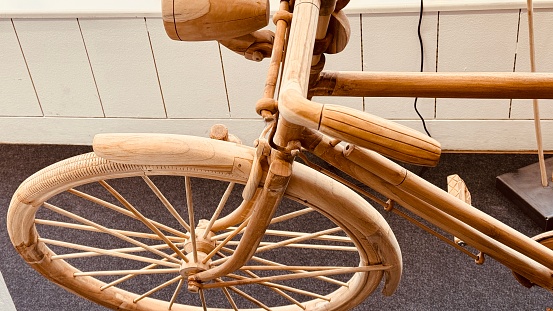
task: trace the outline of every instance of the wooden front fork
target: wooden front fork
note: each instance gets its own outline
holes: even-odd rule
[[[219,266],[213,268],[196,274],[189,277],[189,288],[196,286],[201,288],[201,283],[215,279],[237,270],[245,264],[254,254],[277,208],[281,201],[291,176],[292,168],[292,162],[284,157],[278,157],[271,162],[262,192],[257,199],[251,216],[242,238],[232,256],[228,257],[228,260]]]

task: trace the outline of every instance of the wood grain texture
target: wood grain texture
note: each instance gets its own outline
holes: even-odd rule
[[[46,116],[91,117],[103,117],[104,115],[101,103],[97,93],[94,78],[90,66],[77,19],[61,19],[59,20],[15,20],[14,24],[17,30],[23,52],[27,61],[40,102]]]
[[[269,17],[269,0],[256,1],[248,0],[235,0],[227,1],[205,0],[192,1],[180,0],[162,0],[162,13],[164,25],[167,33],[173,40],[186,41],[204,41],[238,37],[246,35],[267,25]]]
[[[165,35],[161,19],[157,18],[148,18],[146,21],[151,40],[155,61],[168,118],[204,118],[208,116],[215,118],[226,118],[230,116],[225,88],[222,66],[217,42],[180,42],[171,40]]]
[[[438,71],[442,72],[457,71],[488,71],[513,72],[516,48],[518,21],[518,10],[503,10],[501,11],[447,12],[440,15],[440,39],[438,43]],[[471,100],[449,99],[437,99],[436,115],[437,119],[508,119],[510,100]]]
[[[386,14],[362,14],[363,36],[363,71],[410,71],[415,72],[420,71],[420,61],[421,55],[417,33],[418,19],[418,13]],[[413,107],[414,98],[397,98],[365,97],[365,111],[389,119],[419,119]],[[436,57],[438,17],[436,12],[429,12],[424,14],[421,26],[421,31],[424,47],[424,71],[431,72],[436,72]],[[419,110],[426,119],[434,119],[434,99],[421,99],[417,100]]]
[[[80,24],[101,99],[103,104],[106,117],[134,117],[165,118],[166,114],[160,90],[147,31],[144,18],[131,18],[127,19],[81,19]]]
[[[0,115],[7,116],[42,116],[41,108],[36,96],[35,92],[16,34],[10,19],[0,19],[0,50],[0,104]]]

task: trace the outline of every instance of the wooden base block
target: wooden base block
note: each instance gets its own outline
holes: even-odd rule
[[[539,163],[535,163],[512,172],[501,175],[496,178],[496,187],[508,198],[513,202],[545,231],[553,230],[553,183],[549,178],[549,187],[543,187],[541,183]],[[548,175],[553,167],[553,158],[550,158],[545,161]]]

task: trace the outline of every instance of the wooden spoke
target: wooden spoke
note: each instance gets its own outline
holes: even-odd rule
[[[265,259],[258,256],[252,256],[251,260],[253,260],[261,263],[268,266],[284,267],[288,267],[286,265]],[[343,282],[324,276],[319,276],[314,278],[333,284],[343,287],[349,287],[348,283]],[[287,270],[294,273],[299,273],[306,272],[305,270]],[[232,253],[234,253],[234,251],[230,249],[226,248],[221,249],[223,250]],[[226,256],[225,258],[222,259],[226,259]],[[224,257],[224,255],[221,256]]]
[[[199,289],[199,294],[202,305],[204,311],[208,311],[207,308],[206,300],[205,297],[204,293],[202,289]]]
[[[305,310],[306,308],[306,306],[305,306],[295,299],[289,295],[284,292],[280,289],[273,287],[269,286],[270,289],[276,293],[281,296]],[[249,275],[254,278],[259,278],[259,276],[248,270],[244,270],[243,272]]]
[[[100,181],[98,182],[119,201],[124,206],[129,210],[141,221],[156,234],[166,243],[167,243],[172,250],[179,255],[179,256],[183,261],[188,262],[188,258],[170,241],[157,227],[153,225],[151,221],[145,217],[121,195],[105,181]]]
[[[125,276],[107,284],[101,287],[100,290],[103,290],[121,283],[134,277],[138,275],[139,274],[129,274]],[[156,264],[151,264],[139,270],[147,270],[155,268],[159,265]],[[172,254],[171,257],[175,257],[178,255],[176,254]],[[161,260],[164,261],[168,261],[165,258]]]
[[[234,187],[235,183],[231,182],[228,186],[223,195],[218,205],[216,210],[212,216],[204,232],[203,239],[206,239],[213,225],[218,218],[230,196]]]
[[[296,211],[283,215],[276,217],[271,220],[270,224],[272,224],[280,222],[291,219],[314,211],[315,210],[309,207],[301,210]]]
[[[281,246],[280,247],[304,248],[307,249],[315,249],[331,251],[338,251],[357,252],[357,249],[354,247],[338,246],[328,245],[306,244],[302,244],[292,243],[294,244],[289,244]],[[272,242],[261,242],[259,245],[262,247],[267,246],[271,246],[276,244],[278,243]],[[229,241],[226,245],[238,245],[239,241]]]
[[[345,236],[326,235],[322,235],[320,236],[312,237],[312,239],[316,240],[329,241],[336,242],[349,243],[353,243],[351,239],[349,237]],[[272,230],[266,230],[265,234],[268,235],[278,236],[293,237],[298,237],[307,235],[309,233],[297,232],[288,231]]]
[[[314,211],[312,208],[306,208],[301,210],[293,212],[273,218],[270,224],[272,224],[280,222],[294,218],[308,213]],[[213,237],[212,236],[212,240],[218,240],[226,238],[229,235],[237,228],[235,227],[229,227],[229,230],[233,230],[232,231],[220,234]],[[280,231],[272,230],[267,230],[267,232],[273,231],[274,233],[278,232]]]
[[[226,239],[218,244],[204,259],[204,260],[201,262],[205,264],[210,259],[222,248],[227,245],[230,241],[232,239],[237,235],[245,228],[248,223],[250,218],[248,217],[244,222],[229,235],[228,235]]]
[[[135,245],[142,247],[147,250],[162,257],[172,261],[180,264],[180,261],[176,259],[171,257],[167,254],[156,249],[152,248],[148,245],[121,234],[101,225],[79,216],[70,212],[66,211],[51,204],[45,202],[43,206],[57,213],[65,216],[87,225],[94,227],[101,231],[119,238],[120,239]]]
[[[153,263],[162,262],[162,261],[140,256],[127,254],[133,252],[142,252],[147,251],[141,247],[110,249],[109,250],[76,244],[60,241],[42,238],[38,240],[47,244],[80,250],[84,251],[83,252],[58,255],[54,255],[50,258],[54,260],[90,257],[93,257],[102,255],[106,255],[140,261]],[[169,247],[164,244],[160,245],[149,246],[155,249],[164,249]],[[166,262],[166,266],[173,266],[178,265],[175,263],[170,263]]]
[[[156,292],[174,283],[183,279],[183,276],[180,275],[154,288],[140,296],[134,299],[133,302],[135,303],[141,300],[146,297],[147,297]]]
[[[281,247],[299,242],[300,242],[312,239],[312,238],[341,231],[341,227],[335,227],[337,228],[333,228],[313,233],[300,236],[269,245],[264,246],[257,249],[256,252],[257,253]]]
[[[165,269],[164,269],[132,270],[122,270],[104,271],[100,271],[78,272],[74,273],[74,277],[85,276],[109,276],[121,275],[132,274],[137,275],[160,274],[164,274],[179,273],[180,268],[171,268]]]
[[[229,302],[229,303],[235,311],[239,311],[239,310],[235,302],[230,294],[227,289],[228,288],[223,287],[221,288],[224,294]],[[217,281],[222,281],[219,279],[217,279]]]
[[[66,191],[75,195],[87,200],[105,207],[122,214],[135,219],[139,219],[129,211],[122,208],[118,206],[85,193],[74,189],[70,189]],[[185,238],[189,237],[184,233],[168,226],[157,222],[150,219],[150,222],[159,228],[178,236]]]
[[[142,178],[154,193],[168,210],[171,214],[181,225],[185,230],[190,231],[190,227],[178,213],[172,205],[158,188],[148,176],[144,175]]]
[[[250,284],[255,284],[267,282],[283,281],[288,280],[303,278],[307,278],[319,276],[324,276],[342,274],[347,274],[360,272],[379,271],[387,270],[392,267],[385,265],[370,265],[372,266],[352,267],[319,271],[307,272],[294,274],[280,275],[267,277],[257,278],[249,278],[241,280],[231,281],[227,281],[220,283],[211,283],[203,285],[203,288],[214,288],[224,286],[234,286]]]
[[[172,306],[174,303],[184,283],[184,278],[181,278],[175,290],[169,303],[169,305],[168,309],[171,310]]]
[[[101,231],[91,226],[82,225],[78,224],[64,222],[54,221],[42,219],[35,219],[35,224],[54,226],[72,229],[87,231],[97,232],[101,232]],[[158,235],[153,234],[131,231],[112,229],[114,231],[129,237],[136,237],[157,240],[162,240]],[[185,241],[185,238],[173,236],[167,236],[167,238],[177,243],[181,243]]]
[[[292,272],[300,270],[307,271],[317,271],[328,270],[339,269],[350,268],[343,266],[264,266],[258,265],[260,266],[254,265],[256,266],[244,266],[239,269],[244,270],[251,271],[249,270],[266,271],[290,271]]]
[[[262,303],[258,300],[244,292],[238,289],[233,286],[228,287],[228,288],[244,298],[255,304],[265,310],[270,311],[272,310],[264,304]],[[215,283],[213,284],[217,284],[219,283]],[[223,283],[225,282],[220,282]]]
[[[298,294],[323,300],[330,301],[330,298],[327,297],[319,294],[299,289],[288,286],[283,285],[270,282],[263,282],[258,284],[273,288],[279,289]],[[226,276],[233,278],[237,280],[247,280],[248,278],[243,276],[232,274]]]
[[[190,236],[192,248],[192,251],[194,263],[198,262],[197,246],[196,241],[195,229],[194,212],[193,202],[192,195],[192,190],[190,177],[185,176],[185,180],[186,196],[189,219],[190,227],[189,233],[190,231]]]

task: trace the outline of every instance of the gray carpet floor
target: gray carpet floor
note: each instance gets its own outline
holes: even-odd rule
[[[399,288],[393,296],[385,297],[378,291],[354,310],[545,310],[553,307],[553,295],[540,288],[527,289],[519,285],[508,269],[488,257],[484,265],[477,265],[469,258],[396,215],[383,213],[393,230],[402,250],[404,265],[403,277]],[[68,292],[45,279],[25,264],[11,245],[5,226],[7,209],[11,196],[22,181],[34,172],[50,164],[73,155],[89,151],[90,147],[74,146],[52,146],[0,145],[0,172],[3,179],[0,185],[0,245],[1,253],[0,268],[17,310],[105,310],[99,306]],[[502,174],[536,162],[537,158],[531,155],[498,155],[444,154],[439,165],[423,173],[423,177],[445,189],[447,174],[458,173],[466,182],[473,196],[473,205],[529,236],[541,233],[541,229],[495,189],[495,177]],[[211,191],[211,185],[204,185],[205,193]],[[336,256],[337,265],[342,259]]]

